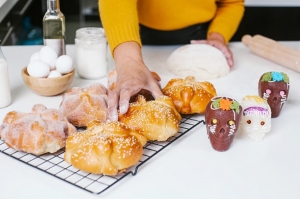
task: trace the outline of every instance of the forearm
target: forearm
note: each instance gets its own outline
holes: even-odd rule
[[[116,71],[121,70],[121,67],[128,67],[128,65],[131,67],[136,67],[132,64],[135,63],[143,63],[143,61],[141,51],[141,47],[138,43],[134,42],[124,42],[116,47],[113,53],[116,65]],[[128,70],[128,69],[129,68],[125,69]]]

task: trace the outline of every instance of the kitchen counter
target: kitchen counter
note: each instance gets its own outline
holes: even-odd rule
[[[208,199],[212,198],[225,199],[263,199],[270,198],[274,199],[281,198],[300,199],[300,136],[299,129],[300,94],[299,90],[300,84],[300,74],[291,70],[259,57],[253,54],[240,42],[233,42],[228,44],[234,55],[235,67],[227,76],[210,81],[215,87],[219,96],[225,96],[233,98],[240,102],[247,95],[258,95],[257,86],[259,77],[265,72],[272,71],[286,72],[290,79],[290,95],[278,118],[272,118],[272,129],[261,142],[256,142],[241,134],[237,134],[229,150],[225,152],[218,152],[213,150],[207,137],[205,126],[200,124],[177,140],[140,167],[136,176],[129,175],[100,195],[90,193],[55,177],[19,161],[0,152],[0,198],[19,199],[33,199],[38,198],[53,199],[122,198],[138,199],[157,198],[199,198]],[[21,69],[27,65],[31,55],[39,50],[42,46],[3,46],[2,50],[8,61],[11,86],[12,100],[11,105],[0,110],[0,122],[9,111],[29,112],[34,104],[41,103],[50,108],[58,108],[61,101],[61,95],[52,97],[45,97],[37,95],[24,85],[21,76]],[[161,76],[162,87],[174,76],[165,69],[166,58],[179,46],[159,47],[146,46],[142,49],[146,65]],[[95,82],[99,82],[106,85],[107,78],[96,80],[86,80],[76,77],[71,86],[85,87]],[[67,54],[74,58],[74,45],[67,45]],[[294,48],[299,48],[299,42],[283,42],[284,44]],[[199,115],[199,119],[203,119],[203,115]],[[112,67],[114,62],[110,61]]]

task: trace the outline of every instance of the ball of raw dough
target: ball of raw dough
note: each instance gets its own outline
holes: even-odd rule
[[[194,76],[198,80],[208,80],[218,78],[224,76],[228,74],[230,70],[230,68],[224,55],[220,50],[210,45],[204,44],[189,44],[178,48],[168,57],[166,65],[167,69],[172,73],[176,75],[181,77]]]

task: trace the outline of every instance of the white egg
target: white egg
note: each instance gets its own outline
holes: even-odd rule
[[[41,48],[40,53],[40,60],[44,61],[45,62],[49,65],[51,70],[54,70],[56,68],[55,63],[56,65],[56,61],[58,57],[58,56],[55,50],[52,48],[48,46],[45,46]]]
[[[50,72],[50,68],[48,64],[43,61],[39,60],[35,60],[35,61],[30,62],[28,66],[27,67],[27,71],[29,75],[35,77],[39,77],[43,78],[48,76]]]
[[[30,62],[35,61],[35,60],[39,60],[40,58],[40,52],[35,52],[35,53],[31,55],[29,63]]]
[[[67,55],[63,55],[59,57],[58,58],[56,62],[56,70],[57,70],[62,74],[66,74],[70,72],[74,69],[73,62],[71,57]]]
[[[52,78],[61,77],[62,75],[59,71],[55,70],[54,70],[50,71],[50,72],[47,78]]]

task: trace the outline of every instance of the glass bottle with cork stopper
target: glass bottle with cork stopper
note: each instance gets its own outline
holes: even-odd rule
[[[58,56],[64,55],[66,54],[65,43],[65,18],[63,14],[60,9],[60,4],[59,0],[47,0],[47,10],[44,16],[43,21],[43,37],[44,45],[52,47],[56,52],[57,52]]]

